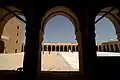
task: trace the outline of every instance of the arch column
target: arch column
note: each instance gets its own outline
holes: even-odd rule
[[[105,52],[107,52],[107,45],[105,45]]]
[[[59,49],[58,50],[60,53],[60,45],[58,45]]]
[[[70,45],[71,49],[72,52],[72,45]]]
[[[109,49],[111,53],[111,45],[109,43]]]
[[[99,51],[99,46],[95,46],[97,47],[97,51]]]
[[[55,53],[56,51],[56,45],[54,45],[55,47]]]
[[[67,45],[67,51],[68,53],[68,49],[69,45]]]
[[[115,46],[115,44],[113,44],[113,48],[114,52],[113,50],[114,53],[116,51]]]
[[[46,51],[48,51],[48,45],[46,45]]]
[[[52,45],[50,45],[51,49],[52,52]]]
[[[74,45],[75,47],[75,53],[76,51],[76,45]]]

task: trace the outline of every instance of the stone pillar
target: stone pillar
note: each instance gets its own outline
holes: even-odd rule
[[[57,51],[57,45],[55,45],[55,51]]]
[[[76,45],[74,45],[75,47],[75,53],[76,51]]]
[[[65,53],[65,45],[63,45],[63,50]]]
[[[50,45],[51,49],[52,52],[52,45]]]
[[[111,45],[109,43],[109,49],[111,53]]]
[[[115,44],[113,44],[114,53],[116,51],[115,46]]]
[[[99,45],[96,45],[97,49],[98,52],[99,50]]]
[[[56,45],[54,45],[55,47],[55,53],[56,51]]]
[[[70,45],[67,45],[67,53],[68,51],[68,46]]]
[[[58,47],[58,53],[59,51],[60,53],[59,49]],[[59,45],[57,45],[58,46],[59,48]]]

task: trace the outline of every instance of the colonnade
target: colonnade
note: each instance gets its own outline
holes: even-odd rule
[[[97,51],[102,52],[120,52],[120,44],[105,44],[101,45],[97,45]]]
[[[74,52],[78,51],[78,45],[42,45],[41,51],[58,51],[63,52],[61,51],[66,52],[70,50]]]

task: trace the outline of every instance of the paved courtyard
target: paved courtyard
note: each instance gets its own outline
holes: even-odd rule
[[[75,71],[75,69],[74,69],[69,65],[71,64],[67,64],[69,63],[59,54],[58,56],[56,52],[52,52],[50,55],[48,52],[43,55],[43,53],[41,57],[42,57],[42,71]],[[16,70],[18,68],[23,66],[23,64],[24,52],[20,53],[16,53],[6,54],[0,54],[0,70]]]
[[[76,71],[80,70],[77,68],[79,68],[78,53],[76,52],[73,53],[69,52],[59,52],[57,56],[57,52],[51,52],[51,54],[50,54],[47,52],[45,52],[43,56],[43,52],[42,55],[42,71]],[[16,53],[4,54],[0,54],[0,70],[16,70],[18,68],[23,66],[23,64],[24,52],[20,52],[22,53]],[[103,52],[102,52],[97,52],[97,56],[120,56],[120,53]]]
[[[51,52],[50,54],[47,52],[45,52],[44,55],[42,53],[42,71],[75,71],[75,69],[73,69],[63,57],[59,54],[57,56],[57,52]]]

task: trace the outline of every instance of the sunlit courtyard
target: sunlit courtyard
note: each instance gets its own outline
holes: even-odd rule
[[[42,61],[41,65],[42,67],[42,71],[79,71],[79,63],[78,56],[78,52],[72,52],[74,53],[70,52],[51,52],[49,55],[49,52],[44,52],[44,55],[42,51],[41,55],[42,53]],[[0,54],[0,64],[1,62],[0,66],[0,70],[17,70],[17,68],[22,67],[23,67],[23,64],[24,52],[20,53],[10,54]],[[97,55],[98,57],[103,56],[120,56],[120,53],[110,52],[97,52]]]

